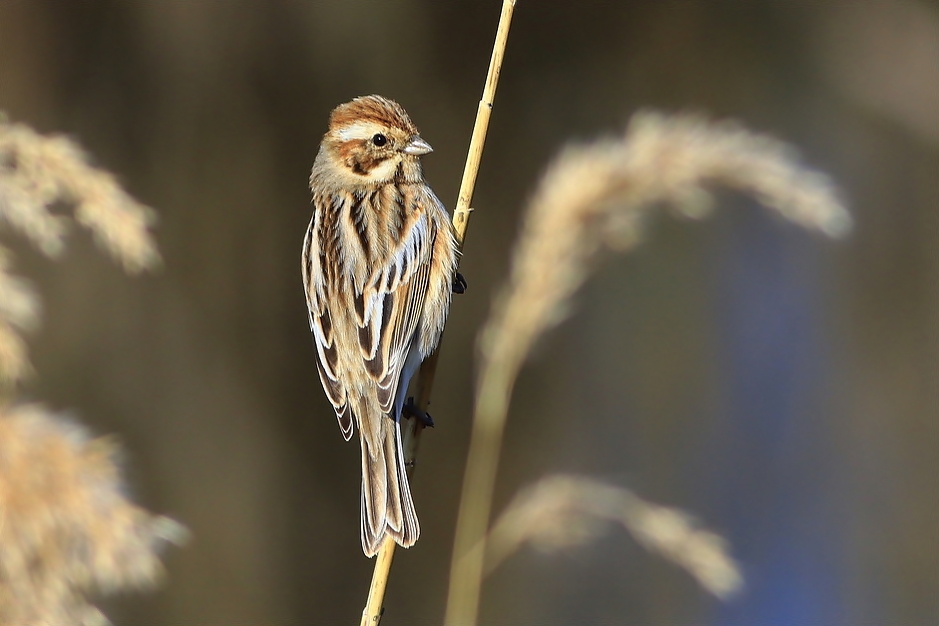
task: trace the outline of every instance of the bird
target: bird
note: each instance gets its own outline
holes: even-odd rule
[[[466,283],[457,270],[459,252],[456,235],[447,210],[424,179],[420,157],[433,151],[399,103],[378,95],[368,95],[341,104],[332,111],[309,177],[313,209],[302,247],[302,276],[320,381],[336,414],[342,436],[348,441],[357,427],[362,451],[361,538],[363,551],[368,558],[377,554],[387,534],[403,547],[413,546],[421,532],[408,482],[402,445],[401,419],[412,417],[430,420],[406,398],[409,382],[421,364],[435,349],[445,325],[453,292],[462,293]]]

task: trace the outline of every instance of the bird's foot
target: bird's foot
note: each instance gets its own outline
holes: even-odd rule
[[[414,397],[409,397],[402,408],[402,416],[407,419],[414,417],[420,421],[425,427],[434,427],[434,421],[430,415],[430,414],[418,408],[414,402]]]
[[[456,272],[452,282],[452,292],[455,294],[463,294],[466,290],[468,286],[465,278],[460,272]]]

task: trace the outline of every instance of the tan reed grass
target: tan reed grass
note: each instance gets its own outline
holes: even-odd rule
[[[89,595],[150,586],[163,571],[157,553],[168,542],[182,542],[187,531],[169,518],[152,515],[127,500],[117,461],[117,445],[107,438],[92,439],[81,425],[34,404],[16,404],[11,400],[16,384],[31,371],[26,344],[21,334],[38,326],[41,303],[27,282],[10,273],[11,253],[0,246],[0,383],[4,383],[0,400],[0,626],[100,626],[109,622],[87,599]],[[0,113],[0,219],[53,259],[63,252],[68,219],[55,211],[70,206],[77,222],[90,229],[100,245],[130,273],[154,267],[160,260],[150,229],[155,214],[131,198],[110,175],[89,165],[86,155],[68,139],[42,136],[26,126],[11,123]]]
[[[546,477],[519,493],[495,522],[489,534],[486,547],[485,574],[492,572],[508,557],[526,543],[544,551],[554,551],[586,543],[601,533],[603,522],[618,522],[643,546],[684,568],[709,592],[721,598],[727,598],[741,589],[743,579],[738,567],[727,552],[726,542],[718,535],[698,527],[689,515],[677,509],[649,503],[628,490],[587,477],[556,475]]]
[[[77,222],[92,231],[97,242],[131,274],[153,268],[161,261],[150,230],[155,218],[154,211],[135,200],[121,188],[112,175],[90,165],[88,157],[74,142],[62,137],[44,137],[25,125],[12,123],[0,113],[0,221],[24,235],[35,247],[48,256],[56,257],[63,251],[69,220],[56,212],[60,205],[70,207]],[[40,309],[38,300],[25,282],[9,274],[11,254],[0,247],[0,382],[17,383],[31,371],[25,343],[19,332],[33,328],[38,324]]]
[[[467,626],[476,623],[486,547],[486,534],[505,421],[517,372],[536,339],[568,315],[574,293],[583,284],[602,250],[627,251],[642,238],[644,221],[656,206],[669,205],[694,218],[705,215],[712,202],[708,186],[722,187],[748,194],[789,221],[834,237],[846,233],[852,222],[828,178],[799,164],[791,147],[771,137],[752,133],[733,122],[712,123],[697,115],[668,116],[648,112],[635,114],[624,136],[565,149],[544,175],[526,211],[507,282],[498,295],[479,338],[480,364],[471,442],[458,519],[445,624],[449,626]]]
[[[53,415],[38,404],[0,407],[0,625],[9,626],[87,625],[108,623],[104,616],[86,600],[86,594],[151,586],[163,571],[157,554],[167,542],[179,542],[185,538],[185,529],[170,519],[152,515],[127,500],[118,465],[116,444],[108,438],[93,439],[81,425],[60,415]]]
[[[38,323],[40,315],[40,303],[32,288],[26,281],[11,274],[9,270],[11,253],[0,245],[0,382],[9,382],[21,380],[31,372],[26,344],[19,331],[29,331],[34,329]]]

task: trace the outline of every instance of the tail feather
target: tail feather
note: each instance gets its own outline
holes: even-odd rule
[[[385,523],[387,496],[387,467],[384,453],[380,450],[372,451],[364,436],[361,438],[362,452],[362,503],[363,531],[363,545],[365,545],[365,528],[369,529],[372,536],[379,534]]]
[[[389,427],[385,431],[389,431],[384,440],[384,459],[395,459],[390,463],[386,461],[387,478],[386,476],[387,489],[386,522],[389,534],[400,533],[402,529],[402,500],[400,475],[395,475],[398,463],[396,440],[400,438],[398,434],[400,430],[398,424],[389,419]],[[404,489],[409,486],[405,482]]]
[[[396,541],[404,547],[410,547],[418,540],[420,533],[420,527],[411,495],[409,486],[403,450],[402,439],[400,431],[400,424],[396,422],[394,426],[395,433],[396,461],[396,468],[398,473],[400,490],[400,499],[402,515],[402,524],[400,535],[396,537]]]
[[[370,557],[376,555],[387,533],[400,545],[408,548],[418,540],[420,530],[407,479],[399,424],[388,416],[375,409],[362,406],[369,418],[360,417],[360,438],[362,449],[362,473],[361,538],[364,553]]]

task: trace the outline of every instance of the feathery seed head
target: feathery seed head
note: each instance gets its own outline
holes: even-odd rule
[[[493,526],[486,547],[487,572],[491,572],[506,558],[526,543],[548,552],[584,544],[598,536],[604,530],[605,522],[616,522],[622,525],[640,544],[685,569],[709,592],[724,600],[742,589],[744,581],[739,567],[729,554],[726,542],[719,536],[701,527],[691,516],[680,510],[647,502],[629,490],[590,478],[570,475],[547,476],[519,493]]]
[[[93,232],[98,242],[130,273],[157,267],[160,258],[152,232],[154,212],[127,194],[110,174],[90,165],[88,156],[73,142],[65,138],[42,136],[26,125],[10,123],[0,110],[0,228],[9,227],[23,235],[39,250],[50,257],[56,257],[64,250],[69,221],[55,206],[61,204],[71,207],[76,221]],[[19,332],[38,326],[40,310],[39,301],[26,282],[11,274],[12,254],[0,246],[0,386],[21,381],[31,371],[25,342]]]
[[[107,622],[86,600],[86,594],[150,586],[163,573],[158,554],[165,544],[184,540],[187,531],[169,518],[154,516],[127,500],[116,457],[116,445],[106,438],[92,439],[79,424],[51,414],[38,405],[0,406],[0,625],[76,624],[82,626]]]

